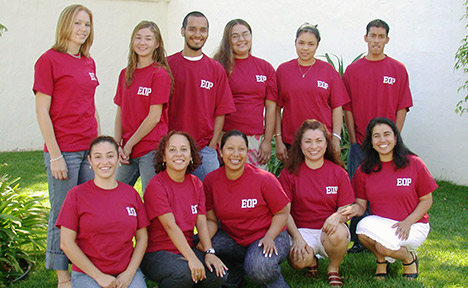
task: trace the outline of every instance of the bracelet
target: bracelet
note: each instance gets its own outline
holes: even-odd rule
[[[277,133],[272,136],[275,138],[278,136],[281,136],[281,133]]]
[[[67,283],[72,281],[71,280],[71,279],[64,281],[58,281],[59,286],[61,284]]]
[[[332,136],[338,137],[337,138],[341,141],[342,140],[341,136],[338,134],[334,132],[333,131]]]
[[[58,157],[53,159],[50,159],[50,163],[54,162],[62,158],[63,158],[63,154]]]

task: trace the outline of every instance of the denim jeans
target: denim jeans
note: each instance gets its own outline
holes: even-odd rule
[[[202,181],[207,174],[215,170],[220,167],[218,158],[218,154],[216,150],[211,148],[207,146],[205,146],[202,150],[201,148],[200,154],[202,158],[202,163],[192,174],[196,176]]]
[[[47,235],[46,266],[47,269],[60,270],[68,270],[69,260],[61,250],[60,247],[60,230],[55,225],[55,223],[63,203],[68,192],[71,188],[94,178],[94,173],[91,169],[87,159],[88,151],[80,151],[76,152],[62,152],[63,157],[67,165],[68,173],[68,179],[60,180],[53,178],[50,168],[50,157],[49,153],[44,153],[44,161],[47,172],[50,207]]]
[[[147,185],[151,178],[156,175],[154,167],[154,156],[157,151],[152,151],[142,156],[137,158],[131,158],[128,165],[122,165],[117,169],[116,176],[116,180],[132,186],[134,186],[139,177],[141,176],[142,192],[144,193]]]
[[[281,273],[280,263],[284,261],[288,255],[290,248],[289,236],[287,231],[283,231],[275,238],[274,242],[278,251],[278,255],[273,254],[271,257],[265,257],[263,253],[263,247],[258,247],[259,239],[248,246],[242,246],[238,244],[226,233],[219,229],[212,239],[212,244],[218,256],[228,267],[229,273],[226,287],[237,287],[243,279],[244,273],[254,282],[258,285],[262,285],[268,287],[289,287]]]
[[[363,162],[364,156],[361,145],[357,143],[355,143],[350,146],[348,157],[348,165],[347,163],[348,170],[348,174],[351,181],[353,177],[359,166]],[[369,204],[366,210],[362,216],[357,217],[353,217],[350,222],[351,241],[359,241],[356,232],[356,228],[359,221],[370,214]]]
[[[158,283],[158,288],[188,288],[193,287],[214,288],[219,287],[225,283],[227,276],[226,274],[223,278],[217,276],[215,270],[211,273],[206,267],[204,257],[204,253],[196,248],[192,248],[197,257],[205,266],[206,278],[202,281],[195,283],[193,282],[187,260],[181,255],[162,250],[148,253],[145,254],[140,267],[148,279]]]
[[[72,271],[71,277],[72,287],[75,288],[101,288],[95,280],[86,274],[74,271]],[[147,287],[145,281],[144,276],[140,269],[138,269],[135,274],[128,288],[145,288]]]

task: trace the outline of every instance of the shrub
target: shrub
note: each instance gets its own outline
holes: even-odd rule
[[[0,177],[0,279],[0,288],[4,284],[10,282],[24,273],[26,268],[33,264],[33,255],[45,249],[47,224],[48,209],[42,205],[43,198],[33,196],[18,194],[18,178],[12,181],[9,181],[7,174]]]

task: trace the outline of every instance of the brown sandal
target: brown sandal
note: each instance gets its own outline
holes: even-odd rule
[[[341,287],[343,284],[343,279],[338,272],[329,272],[328,275],[328,281],[330,286],[335,287]]]
[[[318,264],[319,266],[318,258],[314,255],[315,261],[317,263],[313,266],[306,267],[306,271],[304,275],[305,277],[310,278],[316,278],[318,275]]]

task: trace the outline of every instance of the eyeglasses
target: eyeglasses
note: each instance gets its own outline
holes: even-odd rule
[[[242,34],[235,33],[231,35],[231,38],[232,42],[236,42],[241,39],[241,37],[245,40],[247,40],[251,38],[251,33],[249,31],[245,31],[243,32],[242,33]]]

